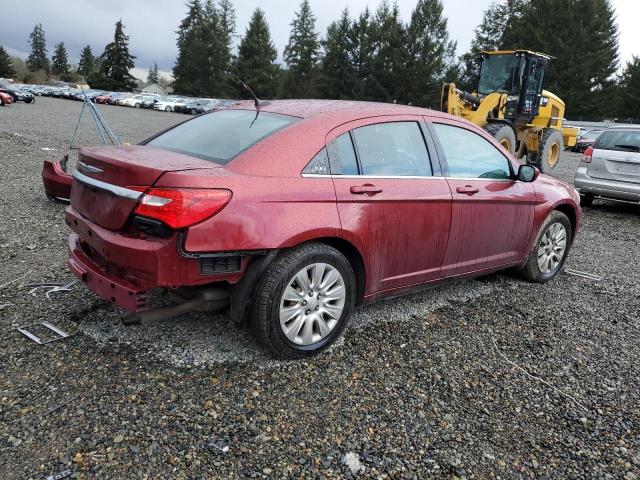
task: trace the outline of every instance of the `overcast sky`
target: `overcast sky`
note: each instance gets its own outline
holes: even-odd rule
[[[162,71],[170,72],[176,56],[175,30],[187,11],[183,0],[0,0],[2,11],[6,14],[0,24],[0,42],[11,54],[26,57],[29,51],[29,34],[36,23],[41,22],[45,29],[49,56],[53,55],[53,46],[62,40],[65,44],[72,63],[77,63],[82,46],[90,44],[95,54],[100,54],[106,44],[112,40],[115,21],[121,18],[125,26],[125,31],[130,37],[130,52],[137,57],[135,75],[145,79],[150,65],[156,61]],[[244,33],[253,10],[259,6],[266,12],[272,35],[280,56],[288,39],[291,20],[300,0],[234,0],[237,15],[238,33]],[[482,18],[482,12],[492,0],[443,0],[452,38],[458,42],[458,54],[465,53],[473,36],[473,30]],[[621,56],[624,62],[630,59],[632,54],[640,55],[640,29],[637,25],[640,14],[640,0],[612,0],[617,12],[620,31]],[[317,18],[317,30],[324,34],[329,23],[338,17],[342,9],[348,6],[353,17],[358,14],[368,5],[373,10],[378,6],[378,0],[310,0],[313,11]],[[417,0],[397,0],[403,19],[407,22]]]

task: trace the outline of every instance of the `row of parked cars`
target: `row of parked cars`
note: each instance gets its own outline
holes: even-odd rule
[[[84,101],[85,95],[91,102],[106,104],[151,109],[168,112],[184,113],[193,115],[207,113],[217,108],[225,108],[234,104],[234,100],[222,99],[198,98],[179,96],[163,96],[158,94],[148,93],[113,92],[94,89],[82,89],[65,86],[61,87],[36,85],[22,85],[14,87],[28,93],[32,99],[36,96],[45,96],[80,101]]]
[[[8,105],[15,102],[19,102],[32,103],[35,99],[34,94],[29,91],[24,89],[23,86],[15,85],[4,81],[0,81],[0,106]]]

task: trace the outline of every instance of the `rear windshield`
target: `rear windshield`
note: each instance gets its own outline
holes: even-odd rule
[[[594,144],[594,149],[610,150],[623,151],[640,152],[640,130],[613,130],[602,133],[602,134]]]
[[[146,144],[153,146],[200,158],[220,164],[225,165],[236,156],[261,140],[296,121],[296,117],[270,113],[260,113],[244,110],[225,110],[201,116],[186,122],[152,139]]]

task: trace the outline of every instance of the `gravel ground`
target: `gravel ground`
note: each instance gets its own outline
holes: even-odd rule
[[[640,335],[639,206],[599,202],[585,211],[584,226],[567,266],[604,277],[598,282],[564,274],[548,285],[532,285],[507,275],[494,275],[359,308],[342,340],[324,354],[310,361],[282,362],[271,360],[245,331],[216,316],[195,315],[128,328],[119,323],[121,313],[79,286],[50,300],[18,288],[22,283],[72,279],[65,262],[67,230],[62,218],[63,205],[45,200],[40,180],[41,160],[65,154],[81,103],[40,97],[35,104],[0,108],[0,285],[26,274],[22,280],[0,288],[0,479],[40,478],[67,471],[77,478],[263,478],[594,477],[640,478]],[[180,115],[107,106],[99,107],[120,138],[133,143],[186,117]],[[47,320],[74,334],[71,338],[44,346],[35,345],[15,331],[16,326]],[[557,175],[570,182],[580,157],[566,153]],[[80,144],[97,143],[88,116],[80,132]]]

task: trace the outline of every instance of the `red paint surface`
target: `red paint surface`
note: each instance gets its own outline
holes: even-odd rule
[[[71,194],[72,182],[72,176],[63,170],[60,164],[60,161],[46,160],[43,163],[42,177],[46,195],[50,197],[65,199],[69,199]]]
[[[389,178],[301,177],[301,171],[315,154],[336,136],[357,126],[395,120],[450,119],[447,115],[413,107],[358,102],[284,101],[267,104],[262,110],[300,116],[301,120],[246,150],[224,167],[202,160],[146,146],[82,149],[81,160],[105,172],[87,175],[118,186],[151,186],[165,188],[224,188],[234,192],[231,201],[220,213],[186,230],[184,250],[194,253],[281,249],[312,240],[331,238],[348,242],[359,252],[364,264],[365,301],[426,285],[482,274],[523,263],[541,224],[551,210],[563,204],[573,210],[579,227],[582,218],[576,191],[564,183],[541,174],[534,182],[450,179],[442,177],[418,178]],[[154,287],[174,287],[215,282],[236,283],[242,274],[201,276],[198,272],[198,260],[179,255],[177,233],[165,240],[133,234],[126,227],[137,202],[74,183],[71,205],[67,211],[67,221],[79,237],[70,247],[75,271],[98,269],[93,277],[118,280],[123,286],[123,296],[114,296],[117,304],[130,309],[129,293],[132,283],[144,291]],[[106,299],[102,280],[88,286]],[[496,143],[485,132],[466,122],[457,122]],[[354,195],[352,188],[370,187],[380,191]],[[253,109],[252,104],[244,103],[235,108]],[[97,258],[90,258],[86,251],[100,252]],[[245,257],[243,268],[251,261]]]

